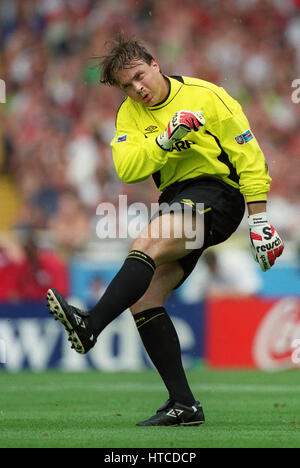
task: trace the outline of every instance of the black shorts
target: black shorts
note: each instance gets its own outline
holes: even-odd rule
[[[236,230],[242,221],[245,211],[245,201],[240,191],[217,179],[208,177],[198,177],[173,184],[165,189],[159,199],[159,206],[163,203],[170,205],[170,211],[172,211],[172,205],[176,203],[186,207],[186,200],[191,201],[195,204],[200,203],[204,203],[204,211],[208,210],[204,215],[204,242],[202,248],[196,249],[178,261],[184,270],[184,276],[181,282],[177,285],[176,289],[185,281],[195,268],[198,260],[206,248],[222,243],[228,239]],[[157,212],[154,218],[168,212],[164,204],[164,209]]]

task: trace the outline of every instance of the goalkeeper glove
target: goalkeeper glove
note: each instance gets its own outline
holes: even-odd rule
[[[273,226],[268,223],[266,211],[262,213],[255,214],[248,217],[250,232],[250,247],[253,257],[257,261],[264,272],[270,269],[274,265],[276,258],[280,256],[285,248],[282,240]]]
[[[205,125],[205,120],[203,117],[203,111],[186,111],[182,110],[175,113],[164,132],[155,139],[157,143],[163,150],[168,151],[172,148],[173,144],[185,137],[187,133],[193,130],[198,131],[200,127]]]

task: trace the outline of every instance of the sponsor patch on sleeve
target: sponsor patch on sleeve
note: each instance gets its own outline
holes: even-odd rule
[[[248,129],[248,130],[241,134],[235,137],[235,141],[240,145],[246,144],[247,143],[253,139],[254,137],[250,129]]]
[[[124,142],[127,141],[127,134],[124,135],[120,136],[119,136],[116,141],[116,143]]]

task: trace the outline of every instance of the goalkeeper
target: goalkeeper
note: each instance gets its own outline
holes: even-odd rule
[[[113,43],[109,54],[102,58],[102,83],[121,88],[127,96],[118,112],[116,122],[116,135],[111,144],[115,168],[120,178],[127,184],[140,182],[152,176],[161,194],[159,202],[164,207],[135,241],[123,265],[95,307],[87,313],[68,304],[56,290],[50,289],[47,296],[51,312],[62,322],[76,351],[85,354],[94,346],[101,331],[126,309],[130,308],[145,348],[164,382],[169,394],[167,402],[151,417],[138,424],[146,426],[157,425],[197,425],[205,422],[202,406],[195,398],[188,384],[181,360],[181,352],[177,334],[164,306],[166,296],[189,276],[205,248],[226,241],[238,227],[244,215],[246,203],[248,212],[251,252],[263,271],[269,270],[283,251],[283,242],[267,218],[266,203],[271,181],[265,159],[239,103],[229,96],[224,89],[200,79],[162,74],[159,65],[141,43],[119,36]],[[204,207],[200,214],[204,223],[203,245],[193,249],[187,249],[188,235],[184,234],[180,237],[175,235],[175,224],[184,222],[181,211],[171,211],[171,205],[175,203],[183,210],[188,204],[196,221],[196,205],[202,203]],[[168,238],[163,235],[162,228],[163,220],[173,227]]]

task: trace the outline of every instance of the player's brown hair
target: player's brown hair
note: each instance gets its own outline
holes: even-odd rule
[[[133,38],[127,39],[123,33],[119,33],[114,39],[107,41],[105,45],[110,47],[110,52],[106,55],[100,57],[100,82],[106,84],[113,86],[117,86],[118,84],[115,78],[115,71],[126,68],[129,68],[133,61],[143,61],[150,65],[153,59],[153,57],[148,51],[140,42]]]

